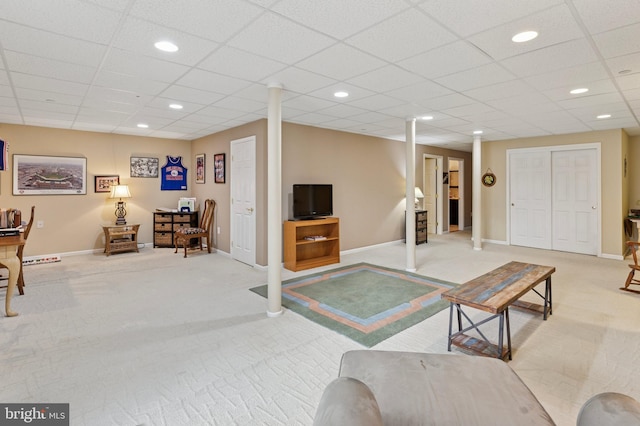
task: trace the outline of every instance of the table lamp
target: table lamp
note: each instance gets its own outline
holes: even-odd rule
[[[419,207],[420,199],[424,199],[424,195],[420,189],[421,188],[415,187],[415,208],[418,209]]]
[[[128,185],[112,185],[111,188],[110,198],[112,199],[119,198],[119,200],[116,204],[115,216],[117,216],[116,225],[126,225],[125,217],[126,215],[126,211],[125,209],[126,203],[121,199],[126,198],[131,198],[131,194],[129,190]]]

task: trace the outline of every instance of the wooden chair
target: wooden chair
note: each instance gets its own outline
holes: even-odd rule
[[[640,293],[640,291],[631,289],[628,287],[631,285],[640,285],[640,280],[635,278],[634,277],[635,272],[640,270],[640,266],[638,260],[638,256],[637,251],[640,247],[640,242],[636,241],[627,241],[627,245],[631,252],[633,259],[634,263],[628,265],[631,269],[625,283],[625,286],[620,288],[622,290],[628,291],[636,293]]]
[[[19,247],[17,251],[17,256],[20,261],[20,270],[18,279],[17,284],[20,295],[24,295],[24,286],[25,286],[23,274],[23,267],[22,265],[24,248],[32,226],[33,225],[34,217],[35,206],[32,206],[30,219],[25,228],[23,235],[24,241],[25,239],[25,244]],[[8,279],[8,277],[0,277],[0,281],[4,281]],[[5,286],[0,286],[0,288],[7,287]]]
[[[212,235],[214,222],[215,201],[211,199],[207,199],[205,202],[205,208],[200,220],[200,224],[198,228],[190,227],[181,228],[175,231],[174,241],[175,249],[174,253],[177,253],[180,245],[184,248],[184,257],[187,258],[187,249],[192,239],[198,238],[200,250],[203,250],[203,245],[202,240],[205,239],[208,251],[210,254],[213,243]]]

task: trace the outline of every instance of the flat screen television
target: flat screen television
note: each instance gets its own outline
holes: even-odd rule
[[[293,219],[313,219],[333,215],[332,188],[332,184],[293,184]]]

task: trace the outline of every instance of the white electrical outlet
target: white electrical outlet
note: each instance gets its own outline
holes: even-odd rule
[[[220,234],[221,233],[221,229],[218,225],[217,230],[217,234]]]
[[[41,221],[37,221],[36,226],[38,228],[44,228],[44,221],[40,220]]]

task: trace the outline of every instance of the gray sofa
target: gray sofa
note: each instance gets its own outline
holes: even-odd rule
[[[339,375],[325,390],[315,416],[314,426],[345,425],[354,426],[403,425],[555,425],[552,419],[530,390],[506,363],[496,359],[449,354],[432,354],[385,351],[359,350],[345,353],[342,358]],[[578,418],[578,426],[607,425],[640,425],[640,403],[630,397],[614,393],[606,393],[595,396],[584,404]]]

